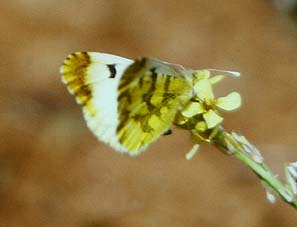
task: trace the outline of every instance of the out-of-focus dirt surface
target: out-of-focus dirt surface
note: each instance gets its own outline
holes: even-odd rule
[[[0,7],[0,59],[0,223],[1,227],[35,226],[51,227],[56,226],[71,227],[182,226],[230,227],[245,226],[262,227],[297,226],[297,211],[281,201],[270,205],[265,198],[265,193],[257,177],[243,165],[231,157],[225,156],[209,145],[202,146],[199,154],[188,162],[183,156],[191,147],[189,132],[176,129],[171,136],[164,136],[149,147],[147,151],[135,158],[120,154],[95,139],[86,126],[79,107],[60,81],[59,68],[64,58],[70,53],[76,51],[98,51],[116,54],[134,59],[140,56],[148,56],[181,64],[189,68],[217,68],[241,71],[241,79],[227,79],[215,90],[222,95],[234,89],[242,94],[243,106],[239,111],[225,115],[225,127],[242,133],[260,149],[273,170],[283,177],[283,162],[297,161],[297,27],[285,14],[280,12],[270,1],[256,0],[238,0],[222,1],[218,0],[150,1],[110,1],[23,0],[7,1],[3,0]]]

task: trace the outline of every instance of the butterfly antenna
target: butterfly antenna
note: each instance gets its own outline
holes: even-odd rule
[[[220,73],[229,74],[231,76],[238,77],[240,76],[240,72],[234,71],[225,70],[213,69],[205,69],[208,70],[211,72],[214,72],[216,74]]]

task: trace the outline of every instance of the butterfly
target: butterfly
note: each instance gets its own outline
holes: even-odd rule
[[[65,60],[59,71],[62,75],[62,80],[67,86],[69,92],[75,96],[77,103],[82,106],[84,117],[89,128],[99,140],[108,144],[116,150],[120,152],[125,152],[131,155],[135,155],[146,149],[148,145],[170,130],[178,112],[182,110],[194,95],[193,87],[197,80],[197,70],[186,70],[181,66],[146,57],[134,60],[110,54],[94,52],[77,52],[70,54]]]

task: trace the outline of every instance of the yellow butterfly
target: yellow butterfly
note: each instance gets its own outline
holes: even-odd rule
[[[76,52],[67,57],[60,69],[62,76],[62,80],[67,86],[70,93],[74,94],[78,103],[82,106],[85,119],[90,130],[96,135],[98,139],[108,144],[118,151],[123,152],[127,152],[132,155],[137,154],[144,150],[147,146],[169,130],[178,112],[182,110],[194,95],[193,87],[199,78],[197,78],[197,71],[190,70],[186,70],[176,65],[149,58],[141,58],[137,60],[133,60],[109,54],[93,52]]]

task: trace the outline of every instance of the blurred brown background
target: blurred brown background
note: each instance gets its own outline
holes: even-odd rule
[[[217,68],[241,71],[241,79],[226,79],[218,89],[219,94],[235,89],[243,95],[243,106],[238,112],[226,114],[225,127],[243,133],[261,150],[274,171],[282,175],[283,162],[297,161],[297,26],[285,5],[290,1],[240,0],[221,1],[217,0],[152,1],[131,0],[127,1],[95,0],[74,1],[60,0],[3,0],[0,6],[0,59],[0,215],[0,226],[47,226],[102,227],[123,226],[208,226],[297,226],[297,211],[280,201],[273,205],[266,202],[265,193],[256,176],[239,162],[220,153],[210,146],[203,146],[200,153],[190,161],[185,160],[184,155],[191,147],[189,132],[176,130],[171,136],[162,137],[140,156],[134,158],[114,152],[111,148],[97,141],[86,127],[79,107],[60,81],[59,67],[66,56],[73,51],[97,51],[111,53],[131,58],[147,56],[181,64],[189,68]]]

